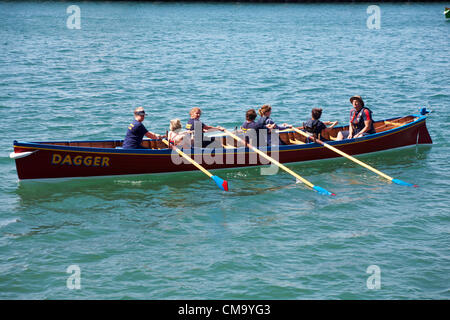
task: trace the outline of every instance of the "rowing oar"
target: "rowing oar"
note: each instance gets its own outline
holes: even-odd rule
[[[236,140],[242,143],[247,146],[255,152],[266,159],[272,163],[276,165],[296,178],[301,181],[305,184],[310,187],[314,190],[321,194],[327,195],[331,195],[335,196],[335,194],[330,192],[325,189],[318,186],[313,185],[312,183],[302,177],[274,159],[258,149],[254,147],[249,143],[246,142],[242,139],[226,129],[223,131]]]
[[[364,167],[385,178],[388,180],[400,185],[407,186],[418,187],[417,185],[408,183],[398,179],[394,179],[394,178],[389,176],[365,163],[342,151],[316,138],[315,141],[329,149],[351,160]],[[312,139],[314,137],[310,134],[305,132],[298,129],[294,127],[292,127],[293,130],[298,133],[304,136]]]
[[[213,175],[190,157],[180,150],[175,146],[170,144],[166,139],[162,139],[163,142],[191,163],[201,171],[207,175],[208,177],[212,178],[219,188],[225,191],[228,191],[228,181],[224,180],[217,176]]]

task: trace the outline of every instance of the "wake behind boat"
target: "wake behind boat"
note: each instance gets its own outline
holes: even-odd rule
[[[167,173],[197,170],[190,162],[179,161],[180,157],[164,144],[163,140],[147,139],[141,144],[148,149],[121,149],[124,140],[84,141],[68,141],[24,142],[14,141],[14,152],[9,155],[15,161],[19,180],[64,178]],[[328,144],[350,155],[356,155],[392,149],[419,144],[433,144],[426,126],[426,114],[414,114],[406,116],[388,119],[374,122],[376,133],[358,138],[336,141],[338,132],[348,130],[348,126],[343,126],[324,129],[321,134]],[[194,148],[184,151],[197,160],[208,170],[256,166],[270,163],[249,148],[238,142],[228,139],[226,135],[220,136],[222,147],[214,149],[206,148]],[[339,157],[339,155],[320,144],[312,142],[308,142],[307,138],[293,130],[288,129],[279,132],[279,137],[286,145],[279,145],[277,152],[270,147],[263,147],[259,149],[277,158],[280,163],[290,163]]]

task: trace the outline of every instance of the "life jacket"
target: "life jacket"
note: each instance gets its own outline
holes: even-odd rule
[[[375,133],[375,131],[373,123],[372,112],[369,108],[363,107],[356,115],[356,110],[354,111],[350,121],[354,126],[356,130],[355,134],[359,132],[365,127],[364,118],[363,116],[365,111],[366,114],[366,118],[367,117],[367,113],[372,122],[371,127],[367,132],[369,134]]]

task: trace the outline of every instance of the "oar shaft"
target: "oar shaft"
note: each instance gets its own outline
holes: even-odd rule
[[[210,177],[214,176],[194,160],[176,147],[174,146],[170,146],[169,142],[165,139],[162,139],[163,142],[170,147],[171,147],[179,154],[184,158],[190,162],[196,167],[208,176]]]
[[[395,178],[389,176],[378,170],[346,153],[318,139],[315,140],[327,148],[353,161],[366,168],[383,177],[391,181]],[[309,134],[298,129],[293,127],[293,130],[298,133],[305,136],[306,137],[310,137],[310,135]]]
[[[324,143],[323,144],[324,146],[353,161],[366,168],[383,177],[389,180],[393,180],[394,178],[389,176],[365,163],[357,159],[352,156],[347,154],[336,148],[328,144]]]
[[[225,132],[236,140],[239,141],[245,145],[246,145],[255,152],[257,153],[269,161],[273,163],[281,168],[301,181],[305,184],[314,189],[314,185],[288,168],[263,152],[256,148],[251,145],[251,144],[247,143],[242,139],[231,132],[227,130],[225,130]]]

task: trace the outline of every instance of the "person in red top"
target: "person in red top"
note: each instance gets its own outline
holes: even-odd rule
[[[360,96],[354,96],[349,99],[353,106],[353,108],[350,113],[350,117],[349,130],[339,132],[337,136],[337,140],[357,138],[370,134],[376,133],[373,123],[372,112],[368,107],[364,107],[364,102]]]

